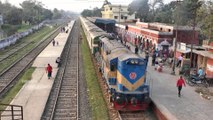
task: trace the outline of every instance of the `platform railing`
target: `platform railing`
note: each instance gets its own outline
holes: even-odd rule
[[[0,104],[0,120],[23,120],[23,107],[18,105],[12,105],[4,104]]]

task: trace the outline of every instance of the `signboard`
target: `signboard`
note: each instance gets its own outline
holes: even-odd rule
[[[186,51],[186,43],[180,43],[180,50]]]

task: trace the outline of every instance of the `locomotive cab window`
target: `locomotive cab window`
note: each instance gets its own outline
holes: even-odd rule
[[[130,60],[126,61],[126,64],[133,65],[143,65],[144,63],[144,62],[137,60],[131,59],[133,60]]]

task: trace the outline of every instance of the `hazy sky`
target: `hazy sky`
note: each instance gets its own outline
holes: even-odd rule
[[[49,9],[57,8],[58,9],[68,10],[76,12],[80,12],[84,9],[91,9],[97,6],[98,7],[100,8],[102,5],[104,0],[36,0],[41,2],[46,5],[44,6]],[[107,0],[113,4],[122,4],[127,5],[133,1],[134,0]],[[16,5],[17,6],[24,1],[26,0],[8,0],[12,5]],[[167,3],[171,1],[175,1],[173,0],[164,0],[164,3]],[[5,0],[0,0],[3,1]]]

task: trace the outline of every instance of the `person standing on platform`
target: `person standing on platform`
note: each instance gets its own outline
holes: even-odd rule
[[[152,59],[152,66],[156,65],[155,64],[156,58],[156,54],[157,53],[153,52]]]
[[[138,46],[136,44],[135,50],[135,54],[138,54]]]
[[[49,63],[47,67],[46,68],[46,72],[49,74],[47,75],[48,77],[49,80],[52,76],[52,67]]]
[[[58,64],[58,68],[59,66],[60,68],[61,60],[59,56],[56,60],[56,63]]]
[[[55,45],[55,40],[53,38],[52,43],[54,47]]]
[[[177,82],[178,91],[178,95],[180,98],[181,94],[182,86],[184,85],[186,87],[185,83],[182,77],[181,75]]]

